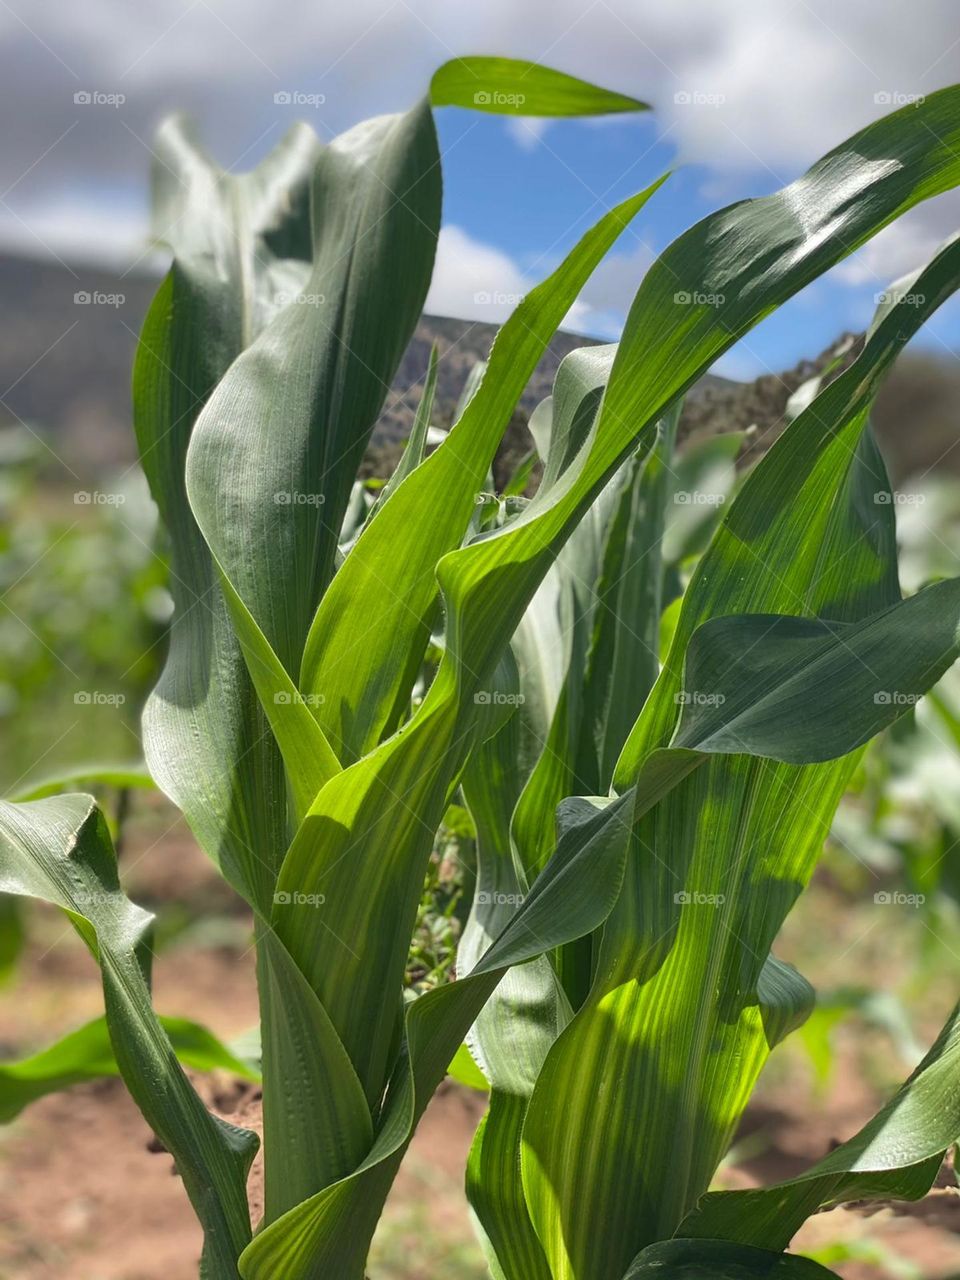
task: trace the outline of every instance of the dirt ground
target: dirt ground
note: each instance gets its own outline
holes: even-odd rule
[[[79,1086],[31,1105],[13,1126],[0,1132],[0,1277],[4,1280],[195,1280],[201,1237],[168,1155],[148,1150],[151,1134],[117,1079]],[[157,1008],[208,1023],[223,1039],[241,1033],[256,1021],[256,1003],[248,917],[228,890],[224,889],[182,828],[155,814],[123,855],[131,894],[172,920],[155,968]],[[420,1126],[390,1198],[370,1262],[370,1280],[482,1280],[487,1274],[473,1237],[462,1187],[464,1159],[484,1105],[482,1096],[450,1083],[436,1095]],[[839,1028],[837,1063],[828,1089],[814,1099],[803,1059],[789,1059],[762,1083],[735,1145],[736,1162],[721,1170],[719,1185],[754,1185],[792,1176],[850,1134],[875,1110],[881,1094],[862,1067],[862,1041],[854,1028]],[[833,1210],[810,1221],[793,1245],[814,1252],[847,1280],[945,1280],[960,1276],[960,1194],[941,1188],[917,1206]],[[62,918],[41,909],[30,913],[28,953],[13,986],[0,995],[3,1056],[23,1053],[101,1011],[96,969]],[[255,1128],[259,1109],[256,1091],[220,1076],[204,1081],[203,1090],[238,1122]],[[260,1186],[255,1172],[250,1193],[255,1206]]]

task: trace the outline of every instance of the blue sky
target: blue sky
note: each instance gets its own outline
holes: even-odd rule
[[[532,282],[547,272],[601,212],[669,170],[672,174],[619,243],[607,265],[607,288],[586,294],[597,302],[585,312],[578,327],[596,336],[615,338],[645,265],[690,225],[731,201],[770,194],[803,171],[801,165],[774,173],[764,168],[719,171],[701,162],[678,162],[677,149],[654,114],[631,119],[619,117],[601,123],[551,121],[542,136],[525,138],[518,123],[456,110],[438,112],[440,136],[445,155],[445,220],[477,241],[499,247]],[[861,330],[869,324],[876,302],[876,294],[912,264],[907,245],[893,257],[890,272],[861,255],[805,289],[723,357],[716,370],[743,379],[781,370],[826,348],[843,330]],[[960,305],[948,304],[929,324],[917,343],[943,355],[960,350]],[[460,307],[468,314],[484,315],[484,311]],[[457,299],[443,297],[450,311]]]
[[[367,115],[408,107],[439,63],[458,53],[497,52],[541,61],[654,103],[654,113],[589,122],[508,120],[449,109],[437,112],[445,163],[444,223],[430,308],[446,314],[500,321],[515,298],[545,274],[601,211],[673,167],[675,172],[599,269],[568,320],[570,328],[614,338],[645,268],[679,232],[724,203],[768,193],[796,177],[821,154],[891,106],[960,79],[960,29],[954,0],[685,0],[655,7],[625,0],[478,0],[467,8],[436,0],[356,0],[335,10],[308,0],[158,0],[146,7],[91,0],[80,10],[72,0],[6,0],[0,8],[0,100],[13,127],[0,156],[0,249],[59,258],[70,265],[101,259],[124,269],[142,260],[147,222],[151,133],[165,113],[181,107],[195,115],[211,150],[226,167],[246,167],[269,149],[299,112],[327,139]],[[841,332],[868,324],[877,292],[921,262],[960,224],[960,204],[953,194],[923,205],[770,318],[723,358],[719,371],[742,378],[784,368],[820,351]],[[960,307],[952,303],[931,322],[921,341],[946,356],[960,350]],[[307,109],[276,105],[275,94],[284,88],[323,98]],[[75,105],[75,94],[86,89],[123,99],[116,105]]]

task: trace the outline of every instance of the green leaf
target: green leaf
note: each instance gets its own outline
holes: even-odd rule
[[[692,1240],[677,1239],[650,1245],[634,1262],[622,1280],[742,1280],[823,1280],[836,1274],[808,1258],[731,1245],[723,1240]]]
[[[264,1093],[263,1106],[265,1149],[270,1157],[265,1167],[265,1223],[269,1223],[315,1192],[318,1186],[333,1182],[351,1172],[365,1156],[373,1140],[372,1118],[359,1079],[322,1004],[278,938],[268,929],[260,929],[258,937],[258,982],[261,996]]]
[[[448,1075],[458,1083],[481,1092],[489,1092],[489,1082],[472,1057],[465,1042],[457,1050],[448,1067]]]
[[[916,1070],[887,1104],[856,1134],[799,1177],[768,1188],[706,1194],[679,1226],[681,1235],[717,1237],[772,1249],[784,1248],[805,1220],[820,1209],[846,1201],[878,1198],[917,1200],[931,1188],[947,1149],[960,1138],[960,1091],[956,1088],[960,1063],[960,1008],[956,1008],[930,1050]]]
[[[478,1017],[467,1042],[492,1087],[489,1107],[472,1144],[466,1174],[467,1196],[482,1228],[481,1240],[494,1275],[549,1278],[546,1260],[527,1213],[519,1173],[519,1134],[528,1099],[546,1054],[572,1013],[549,958],[542,956],[508,971]],[[521,729],[519,714],[514,714],[499,732],[476,749],[463,777],[462,791],[477,830],[477,882],[472,909],[457,952],[458,972],[467,973],[518,912],[530,888],[511,847],[510,824],[522,779],[518,764]]]
[[[0,1122],[7,1123],[32,1101],[80,1082],[119,1075],[120,1071],[113,1050],[106,1018],[99,1017],[74,1030],[49,1047],[18,1061],[0,1063]],[[250,1081],[260,1082],[260,1071],[249,1061],[236,1055],[205,1027],[186,1019],[160,1015],[159,1020],[180,1063],[202,1071],[225,1070]]]
[[[857,623],[836,623],[814,618],[756,614],[710,620],[696,631],[687,652],[684,680],[690,699],[683,705],[673,745],[709,752],[743,752],[797,764],[833,759],[864,744],[918,701],[960,655],[960,578],[936,584]],[[788,741],[783,738],[782,716],[789,714],[795,729]]]
[[[438,356],[437,345],[434,341],[431,347],[426,377],[422,394],[418,404],[410,435],[397,466],[378,496],[378,503],[384,502],[395,490],[404,478],[423,461],[436,391],[438,370]]]
[[[149,790],[155,787],[154,780],[143,764],[96,764],[82,765],[35,782],[26,791],[17,793],[12,799],[18,802],[43,798],[85,786],[105,786],[121,789],[140,789]]]
[[[244,1182],[259,1141],[254,1134],[211,1117],[182,1071],[171,1043],[153,1011],[145,969],[147,929],[152,918],[123,895],[117,879],[116,864],[105,822],[89,796],[67,795],[21,804],[0,803],[0,891],[41,899],[62,908],[100,965],[110,1040],[118,1067],[138,1107],[173,1157],[205,1234],[202,1275],[218,1280],[237,1277],[236,1257],[251,1235]]]
[[[291,302],[236,361],[214,391],[193,432],[187,462],[187,486],[193,510],[219,566],[282,665],[295,681],[307,632],[321,596],[333,576],[338,536],[358,466],[394,375],[416,325],[430,281],[440,217],[440,171],[435,128],[427,100],[405,115],[386,116],[357,126],[320,151],[313,174],[313,263],[300,300]],[[234,614],[237,626],[247,630],[247,620]]]
[[[452,60],[437,69],[431,81],[430,96],[433,105],[438,107],[451,105],[486,112],[532,116],[581,116],[649,110],[649,105],[634,98],[614,93],[534,62],[498,57],[471,56]]]
[[[255,696],[208,550],[187,503],[184,474],[189,439],[201,408],[240,351],[276,312],[279,295],[302,289],[311,253],[309,206],[310,178],[320,147],[309,128],[298,126],[253,173],[232,176],[208,159],[180,120],[163,125],[155,147],[156,234],[171,247],[175,260],[145,319],[134,367],[134,420],[142,464],[170,541],[171,590],[175,607],[168,660],[143,716],[144,750],[152,776],[183,812],[201,844],[237,890],[252,903],[267,903],[285,843],[284,784],[280,759]]]

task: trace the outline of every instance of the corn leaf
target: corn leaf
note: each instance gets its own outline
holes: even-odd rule
[[[80,1082],[120,1075],[120,1071],[112,1046],[106,1018],[98,1017],[71,1032],[52,1045],[21,1060],[0,1063],[0,1123],[7,1123],[32,1101]],[[261,1073],[255,1064],[239,1056],[202,1025],[183,1018],[160,1016],[158,1020],[181,1063],[201,1071],[226,1070],[244,1079],[260,1083]]]
[[[300,126],[253,173],[236,176],[223,172],[207,158],[180,121],[171,121],[160,131],[156,172],[157,234],[173,251],[174,263],[151,306],[144,324],[134,369],[134,419],[142,464],[170,541],[171,587],[175,607],[168,660],[143,716],[144,750],[152,776],[184,813],[198,839],[236,889],[252,903],[267,903],[285,843],[282,763],[254,693],[211,558],[187,502],[184,477],[186,451],[199,411],[236,356],[276,311],[278,295],[301,288],[310,258],[309,181],[319,147],[310,129]],[[308,708],[293,702],[292,711],[310,720]]]
[[[453,60],[440,67],[431,80],[430,97],[434,106],[454,105],[487,112],[537,116],[579,116],[648,110],[647,104],[633,98],[611,92],[537,63],[507,58],[473,56]]]
[[[771,1249],[783,1249],[806,1219],[820,1209],[846,1201],[873,1198],[915,1200],[925,1195],[932,1185],[947,1150],[960,1138],[960,1094],[956,1085],[960,1061],[960,1009],[955,1009],[928,1054],[891,1100],[859,1132],[797,1178],[772,1187],[745,1191],[708,1193],[680,1225],[679,1234],[692,1237],[715,1237]]]
[[[823,1280],[836,1274],[809,1258],[734,1245],[722,1240],[692,1240],[676,1239],[648,1246],[632,1265],[622,1280]]]
[[[236,1277],[236,1256],[251,1234],[244,1182],[259,1141],[254,1134],[211,1117],[182,1071],[171,1043],[152,1009],[145,968],[147,931],[152,918],[123,895],[117,879],[116,864],[105,822],[89,796],[67,795],[21,804],[0,803],[0,888],[3,892],[43,899],[63,909],[100,966],[110,1040],[118,1067],[135,1101],[175,1161],[205,1234],[202,1274],[212,1280]]]
[[[93,764],[77,766],[68,771],[40,779],[31,784],[29,788],[10,798],[18,802],[43,798],[85,786],[105,786],[121,789],[141,789],[150,790],[155,787],[154,780],[142,763],[127,764]]]

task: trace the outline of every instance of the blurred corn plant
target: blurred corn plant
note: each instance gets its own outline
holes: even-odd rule
[[[45,461],[50,454],[28,428],[16,425],[0,432],[0,760],[0,788],[21,798],[99,782],[118,844],[131,788],[149,783],[136,759],[140,754],[137,728],[140,711],[162,665],[163,637],[170,613],[165,566],[155,547],[155,513],[141,475],[134,470],[111,480],[107,503],[87,491],[69,491],[46,482]],[[16,899],[0,894],[0,984],[11,977],[25,937],[23,914]],[[99,762],[109,758],[134,763],[105,771]]]
[[[641,105],[531,64],[472,58],[444,66],[416,108],[358,126],[326,148],[298,129],[250,176],[223,174],[176,123],[159,137],[158,219],[175,258],[144,325],[133,384],[142,464],[170,538],[174,619],[168,663],[143,717],[149,769],[255,915],[261,1011],[265,1217],[252,1235],[244,1187],[257,1138],[208,1114],[180,1068],[172,1038],[150,1008],[148,916],[122,896],[106,827],[89,796],[59,796],[1,808],[0,887],[63,906],[99,961],[115,1064],[176,1164],[205,1232],[204,1275],[362,1280],[371,1235],[416,1123],[468,1032],[492,1088],[490,1111],[471,1159],[470,1188],[496,1276],[588,1278],[829,1274],[783,1251],[802,1217],[838,1197],[922,1193],[959,1128],[954,1024],[890,1110],[806,1177],[773,1190],[702,1197],[769,1048],[803,1018],[810,990],[769,948],[810,870],[859,747],[902,712],[877,689],[927,689],[956,657],[960,586],[953,580],[901,600],[890,515],[870,501],[884,469],[864,423],[881,376],[919,324],[960,282],[960,247],[949,245],[887,305],[857,363],[802,412],[725,512],[683,595],[662,670],[657,660],[659,609],[675,591],[656,546],[673,483],[674,420],[681,395],[742,333],[909,207],[960,182],[960,90],[941,91],[853,136],[782,193],[722,210],[679,238],[644,277],[618,347],[572,355],[536,428],[545,469],[534,499],[486,497],[492,457],[534,367],[592,270],[661,183],[609,210],[505,323],[450,432],[425,459],[416,444],[372,508],[354,486],[358,464],[428,290],[439,226],[440,168],[431,107],[450,104],[544,115],[636,110]],[[435,837],[461,781],[478,835],[478,886],[459,977],[405,1001],[402,986]],[[562,619],[560,647],[538,644],[538,618],[556,606]]]

